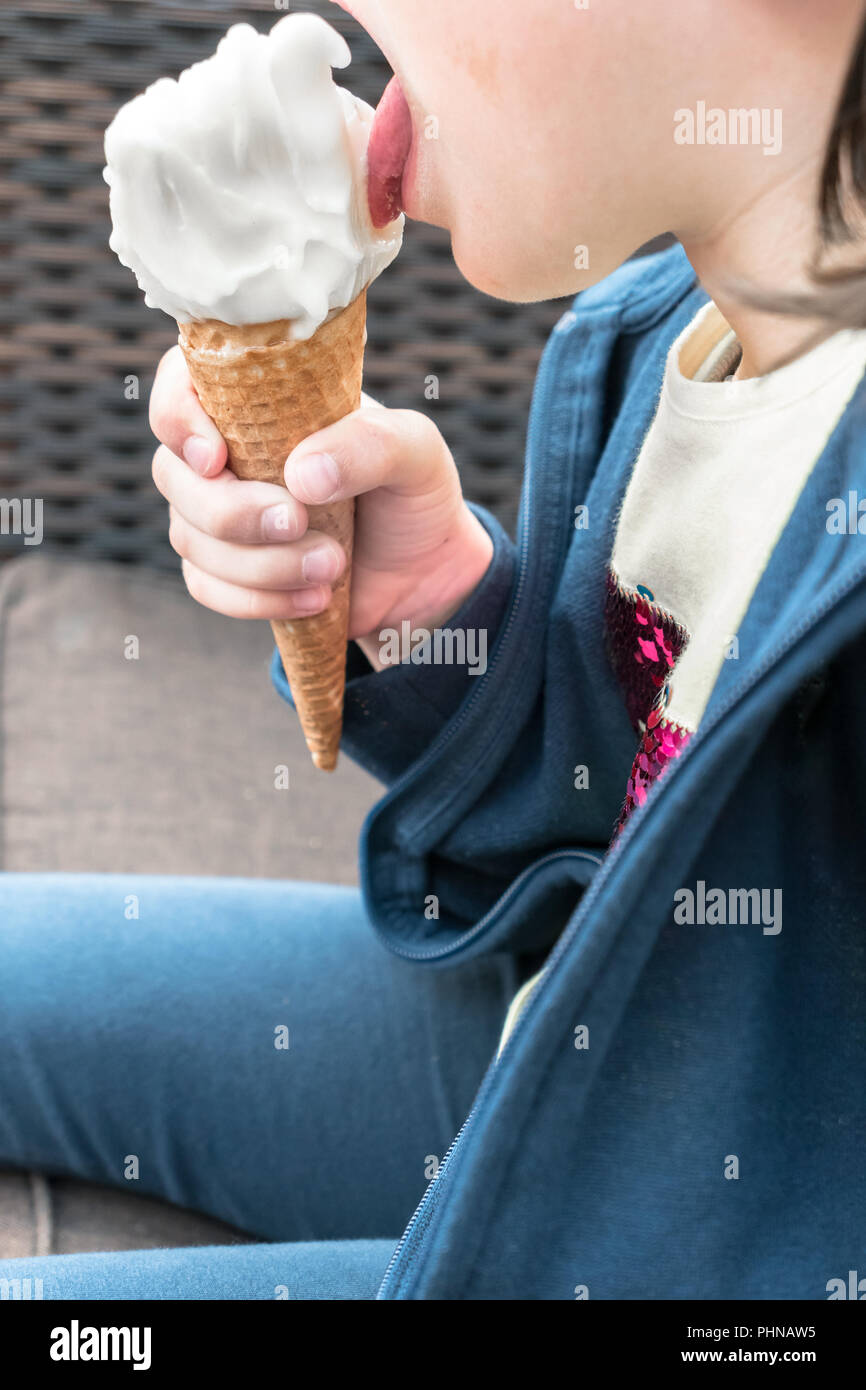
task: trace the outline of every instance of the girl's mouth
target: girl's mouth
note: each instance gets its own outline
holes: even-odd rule
[[[382,228],[395,219],[403,209],[402,187],[405,167],[411,150],[413,134],[411,114],[405,95],[397,77],[391,78],[377,107],[367,149],[368,179],[367,188],[370,217],[375,228]]]

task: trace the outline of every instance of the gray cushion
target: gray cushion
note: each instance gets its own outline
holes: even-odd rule
[[[272,691],[268,671],[272,643],[269,625],[231,620],[205,610],[189,598],[180,578],[131,567],[24,556],[0,569],[0,866],[8,870],[71,870],[287,877],[351,884],[357,881],[357,838],[364,815],[382,791],[378,784],[343,756],[334,775],[314,769],[293,711]],[[275,767],[289,767],[289,790],[275,789]],[[139,659],[126,660],[123,645],[129,636],[138,637]]]
[[[357,838],[363,818],[382,788],[345,758],[330,776],[313,768],[294,714],[274,693],[267,674],[272,645],[268,624],[238,622],[207,612],[189,598],[180,578],[135,568],[43,557],[37,552],[0,568],[0,868],[10,871],[105,871],[303,878],[350,884],[357,881]],[[83,1182],[8,1171],[0,1172],[0,1258],[45,1253],[236,1242],[247,1237],[222,1223],[154,1199]],[[128,636],[138,638],[139,659],[129,661],[123,653]],[[275,789],[275,767],[289,769],[289,790]]]
[[[184,1210],[161,1200],[69,1178],[47,1178],[41,1174],[0,1170],[0,1258],[21,1258],[48,1254],[199,1245],[249,1243],[253,1238],[209,1217]]]

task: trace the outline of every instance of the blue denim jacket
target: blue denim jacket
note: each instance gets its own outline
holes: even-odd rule
[[[547,956],[544,974],[398,1247],[379,1297],[400,1299],[827,1298],[831,1281],[866,1272],[866,793],[863,714],[866,676],[866,536],[856,531],[857,499],[866,499],[866,391],[861,383],[804,489],[753,597],[739,632],[739,658],[725,662],[699,728],[607,852],[637,742],[603,647],[604,584],[619,505],[657,404],[668,347],[707,299],[679,246],[623,267],[574,301],[546,347],[534,392],[517,545],[478,507],[496,547],[489,573],[448,626],[489,633],[487,669],[406,663],[374,675],[355,646],[350,647],[343,747],[390,788],[366,819],[361,842],[362,886],[370,918],[388,946],[403,957],[442,968],[495,949]],[[675,894],[712,888],[782,890],[781,927],[678,923]],[[831,499],[843,499],[856,519],[845,535],[827,526]],[[289,689],[275,659],[274,681],[285,698]],[[588,526],[573,524],[577,506],[588,506]]]

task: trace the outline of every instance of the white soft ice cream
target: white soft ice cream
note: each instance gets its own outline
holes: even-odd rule
[[[331,312],[345,307],[394,259],[402,243],[402,215],[379,232],[371,225],[366,198],[366,151],[373,109],[334,84],[330,68],[347,66],[351,55],[345,40],[319,16],[295,13],[279,20],[265,36],[244,24],[230,28],[212,57],[189,68],[177,80],[161,79],[121,109],[105,133],[105,149],[113,231],[109,244],[124,265],[133,270],[147,302],[179,320],[216,319],[236,325],[290,319],[295,337],[308,338]]]

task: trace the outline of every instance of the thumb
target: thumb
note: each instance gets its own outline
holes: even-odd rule
[[[308,437],[291,452],[285,466],[285,485],[298,500],[313,505],[355,496],[385,485],[396,493],[408,496],[424,494],[432,489],[454,467],[447,446],[435,425],[420,412],[390,409],[374,404],[360,409]]]

